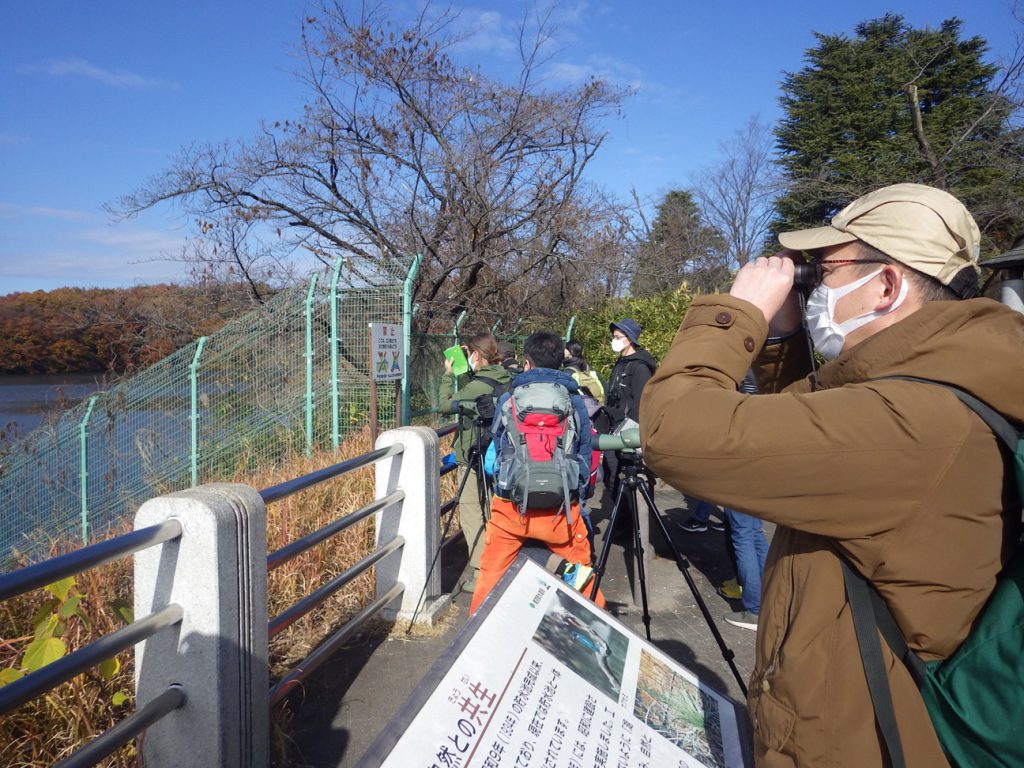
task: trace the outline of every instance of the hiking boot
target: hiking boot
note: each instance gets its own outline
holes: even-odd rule
[[[717,592],[723,597],[730,600],[737,600],[742,598],[742,588],[738,583],[737,579],[733,578],[725,581],[718,587]]]
[[[593,572],[593,568],[582,564],[572,563],[566,563],[564,570],[561,574],[563,581],[577,591],[582,591],[592,577]]]
[[[711,529],[720,532],[725,532],[725,523],[719,519],[711,517],[713,518],[709,518],[708,523]]]
[[[745,610],[727,613],[724,616],[725,621],[735,626],[746,629],[756,631],[758,624],[758,614]]]
[[[678,527],[687,532],[693,533],[702,532],[706,532],[708,529],[708,523],[691,517],[686,521],[678,523]]]

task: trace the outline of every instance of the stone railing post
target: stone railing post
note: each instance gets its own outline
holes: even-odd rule
[[[383,594],[397,582],[404,584],[404,595],[382,613],[393,619],[404,619],[431,624],[448,603],[450,597],[441,595],[441,557],[437,556],[440,543],[439,513],[440,509],[439,438],[433,429],[425,427],[400,427],[381,434],[376,441],[376,449],[400,443],[405,447],[401,454],[379,461],[376,465],[376,497],[380,498],[397,490],[405,491],[404,501],[386,507],[376,514],[376,534],[378,548],[398,535],[404,538],[404,548],[376,565],[377,594]]]
[[[139,509],[134,523],[137,530],[174,517],[182,523],[183,533],[179,539],[140,552],[135,559],[135,615],[141,617],[175,602],[183,607],[185,617],[175,631],[162,632],[136,646],[136,679],[137,703],[140,707],[174,683],[184,687],[187,703],[150,727],[142,744],[143,765],[156,767],[242,766],[264,768],[269,764],[268,648],[266,519],[264,503],[255,489],[238,484],[210,484],[149,500]]]

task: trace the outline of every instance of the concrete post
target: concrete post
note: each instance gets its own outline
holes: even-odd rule
[[[184,532],[179,539],[141,552],[135,558],[135,615],[140,618],[173,602],[184,608],[183,622],[172,630],[164,630],[136,647],[136,688],[139,707],[175,683],[185,688],[186,704],[149,728],[142,745],[143,765],[162,767],[241,766],[264,768],[269,765],[268,638],[265,507],[257,491],[247,486],[235,484],[210,484],[146,501],[135,517],[136,530],[173,517],[181,522]]]
[[[440,528],[439,521],[440,502],[439,439],[434,429],[426,427],[401,427],[381,434],[374,445],[378,449],[400,443],[405,447],[401,454],[379,461],[376,465],[376,497],[380,498],[399,489],[405,492],[405,500],[382,509],[376,516],[377,548],[398,536],[403,536],[404,548],[376,565],[377,594],[383,594],[398,582],[404,583],[405,591],[400,600],[381,612],[389,618],[413,620],[431,625],[450,601],[450,596],[441,596]]]

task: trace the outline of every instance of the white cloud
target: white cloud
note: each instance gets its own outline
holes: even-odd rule
[[[9,219],[19,219],[27,217],[66,220],[64,221],[85,221],[91,219],[90,215],[84,212],[70,209],[63,209],[44,206],[26,206],[0,202],[0,218]]]
[[[552,81],[573,84],[579,84],[593,78],[600,79],[616,85],[639,91],[647,87],[640,69],[626,62],[612,57],[591,55],[584,63],[562,62],[554,62],[548,67],[547,74]]]
[[[176,87],[173,83],[155,78],[149,78],[123,70],[111,70],[102,68],[80,58],[69,58],[58,60],[52,60],[44,65],[23,67],[22,71],[35,72],[42,72],[52,77],[63,78],[69,77],[89,79],[112,87],[137,89],[154,88],[172,88]]]
[[[516,24],[503,18],[498,11],[485,11],[467,8],[460,11],[457,23],[463,37],[456,47],[464,51],[487,52],[499,55],[509,55],[518,49]]]

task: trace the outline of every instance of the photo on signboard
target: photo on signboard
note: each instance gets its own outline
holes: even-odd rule
[[[718,702],[694,681],[681,675],[666,664],[645,650],[642,650],[634,706],[634,715],[660,735],[685,751],[703,765],[715,768],[726,766],[722,738],[721,719]]]
[[[628,646],[628,638],[584,605],[565,594],[557,592],[554,600],[542,619],[533,637],[534,641],[549,652],[562,663],[614,701],[618,700]]]

